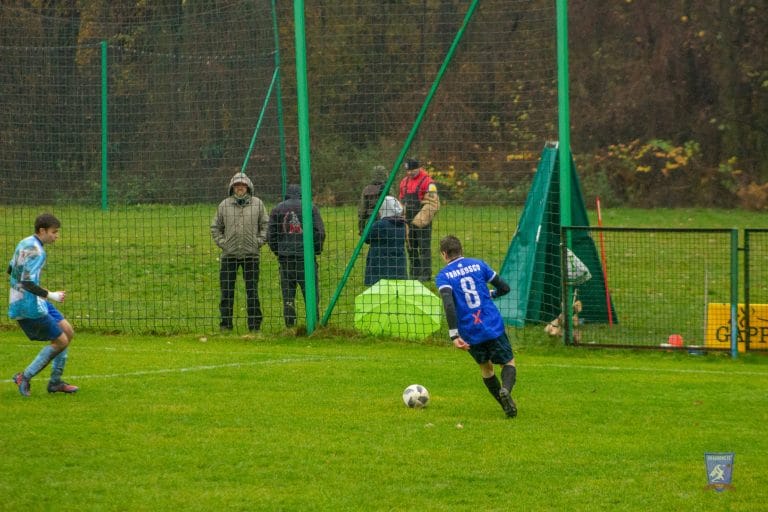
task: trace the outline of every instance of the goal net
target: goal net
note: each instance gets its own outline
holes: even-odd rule
[[[227,196],[229,179],[241,170],[254,182],[254,194],[271,210],[283,197],[286,185],[300,181],[294,13],[291,2],[221,0],[164,4],[83,2],[39,7],[35,2],[4,2],[0,8],[0,214],[0,248],[8,260],[18,240],[33,233],[34,217],[48,210],[63,221],[62,237],[50,250],[42,286],[70,292],[64,311],[78,328],[138,332],[210,332],[219,329],[219,251],[209,231],[218,203]],[[442,205],[432,225],[431,276],[442,266],[437,243],[448,233],[460,237],[467,255],[481,257],[499,270],[511,241],[544,143],[557,137],[557,105],[554,2],[484,0],[470,19],[409,147],[403,147],[467,14],[467,3],[448,0],[392,3],[369,0],[330,2],[308,0],[305,6],[312,199],[323,217],[327,237],[318,261],[320,315],[329,309],[331,297],[340,290],[327,324],[343,330],[353,324],[355,297],[364,291],[365,246],[342,288],[338,287],[359,241],[357,208],[361,192],[382,166],[393,177],[393,196],[404,171],[394,167],[401,153],[418,160],[436,182]],[[265,333],[283,330],[283,308],[276,258],[265,245],[261,252],[259,288]],[[245,331],[247,311],[242,276],[238,276],[235,300],[235,330]],[[7,309],[7,296],[0,294],[0,307]],[[303,300],[296,301],[301,325]],[[0,327],[12,325],[3,314]]]

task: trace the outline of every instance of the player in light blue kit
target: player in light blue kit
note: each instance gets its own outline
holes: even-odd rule
[[[30,380],[52,362],[51,376],[47,387],[48,393],[76,393],[79,388],[63,381],[62,376],[67,358],[67,348],[74,335],[73,327],[53,305],[50,301],[63,302],[66,296],[66,291],[49,291],[40,286],[41,273],[46,261],[46,252],[43,244],[52,244],[58,239],[61,223],[53,214],[45,213],[38,216],[35,221],[35,233],[19,242],[8,268],[10,278],[9,319],[16,320],[29,339],[35,341],[50,341],[24,371],[14,375],[13,379],[21,395],[30,397]]]
[[[440,240],[440,254],[447,264],[437,275],[436,284],[442,299],[449,329],[449,335],[456,348],[468,351],[479,365],[485,386],[502,407],[507,417],[514,418],[517,414],[517,407],[510,394],[516,382],[516,369],[513,351],[506,332],[502,316],[492,299],[509,293],[510,286],[482,260],[464,257],[461,243],[455,236],[449,235]],[[494,364],[501,365],[501,384],[494,372]],[[486,283],[490,284],[495,288],[491,291]]]

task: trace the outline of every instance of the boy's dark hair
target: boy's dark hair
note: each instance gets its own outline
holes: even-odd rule
[[[462,245],[459,239],[452,235],[448,235],[441,239],[439,247],[441,253],[445,253],[448,258],[451,259],[462,256]]]
[[[55,228],[60,228],[61,224],[60,220],[51,213],[43,213],[36,218],[34,223],[35,233],[42,229]]]

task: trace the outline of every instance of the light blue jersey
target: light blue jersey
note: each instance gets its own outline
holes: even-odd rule
[[[20,282],[25,281],[30,281],[39,286],[41,273],[46,261],[46,252],[41,241],[36,236],[32,235],[19,242],[16,248],[11,263],[9,306],[8,317],[13,320],[24,319],[34,319],[42,317],[48,314],[47,302],[44,298],[35,296],[22,288]]]
[[[461,257],[451,261],[439,272],[436,278],[436,284],[439,290],[447,288],[451,290],[454,301],[458,323],[458,331],[463,340],[471,345],[478,344],[499,337],[505,333],[505,329],[502,316],[491,298],[487,284],[497,275],[483,260]]]

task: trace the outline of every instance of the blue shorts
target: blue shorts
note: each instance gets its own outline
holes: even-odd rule
[[[63,332],[58,323],[65,318],[50,302],[46,302],[48,310],[48,314],[39,318],[33,319],[19,319],[18,323],[29,339],[35,341],[51,341],[58,338]]]
[[[495,364],[503,365],[511,361],[514,357],[512,347],[505,331],[502,335],[497,338],[476,344],[470,345],[469,352],[470,354],[478,364],[484,364],[490,361]]]

